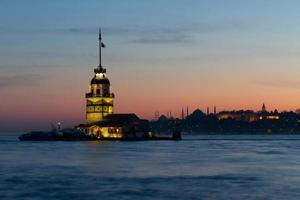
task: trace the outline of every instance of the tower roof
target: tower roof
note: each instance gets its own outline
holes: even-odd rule
[[[105,78],[97,78],[96,76],[91,80],[91,84],[110,84],[110,83],[109,79]]]
[[[110,84],[110,82],[107,78],[105,74],[106,73],[106,69],[102,66],[101,61],[101,49],[105,47],[104,43],[102,42],[101,29],[99,29],[99,63],[98,67],[94,69],[94,71],[95,75],[91,81],[91,84]]]

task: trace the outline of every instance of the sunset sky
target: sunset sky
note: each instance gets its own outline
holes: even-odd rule
[[[115,94],[115,113],[133,112],[144,118],[153,119],[155,111],[165,114],[170,110],[174,116],[180,116],[181,108],[189,106],[190,111],[199,108],[204,111],[207,106],[217,106],[217,110],[260,109],[262,103],[266,103],[267,109],[294,110],[300,107],[300,0],[274,0],[270,1],[256,0],[247,1],[237,0],[126,0],[54,0],[50,1],[30,0],[1,0],[0,5],[0,131],[17,131],[41,129],[48,129],[51,122],[55,123],[60,121],[66,126],[73,126],[85,121],[85,94],[88,90],[88,85],[93,75],[93,70],[98,64],[98,27],[102,27],[102,37],[106,46],[103,52],[103,63],[107,68],[107,74],[111,82],[112,90]]]

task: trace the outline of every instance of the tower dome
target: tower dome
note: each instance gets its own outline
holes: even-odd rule
[[[91,85],[94,84],[105,84],[110,85],[110,83],[109,79],[105,77],[105,76],[100,78],[95,75],[93,79],[91,81]]]
[[[94,70],[95,74],[92,80],[91,79],[90,91],[89,96],[102,97],[106,97],[114,95],[110,93],[110,82],[108,78],[106,76],[106,69],[105,69],[101,66]]]

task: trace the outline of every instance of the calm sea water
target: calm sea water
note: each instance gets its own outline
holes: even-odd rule
[[[107,200],[114,199],[156,199],[160,200],[171,199],[289,199],[300,199],[300,136],[235,136],[231,135],[223,136],[185,136],[183,141],[114,142],[24,142],[18,141],[16,135],[1,133],[0,138],[0,199],[37,199],[59,199],[72,200],[77,199],[84,200],[103,199]]]

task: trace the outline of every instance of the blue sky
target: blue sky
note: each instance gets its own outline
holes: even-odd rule
[[[116,94],[116,112],[136,112],[141,116],[151,119],[154,111],[180,113],[182,105],[204,109],[208,106],[216,105],[220,109],[259,109],[263,101],[272,109],[287,110],[299,108],[300,98],[299,92],[300,56],[300,1],[258,0],[247,1],[235,0],[211,0],[207,1],[195,0],[159,0],[145,1],[141,0],[115,1],[91,0],[87,1],[71,0],[50,1],[28,0],[1,0],[0,5],[0,117],[6,130],[15,120],[23,120],[25,115],[19,113],[33,113],[23,127],[32,128],[32,121],[39,120],[42,127],[49,121],[63,120],[70,125],[84,120],[84,96],[93,73],[93,69],[98,63],[97,32],[100,25],[102,27],[103,39],[107,46],[103,53],[104,64],[108,66],[108,75],[111,80],[112,88]],[[68,115],[76,116],[71,119]]]

